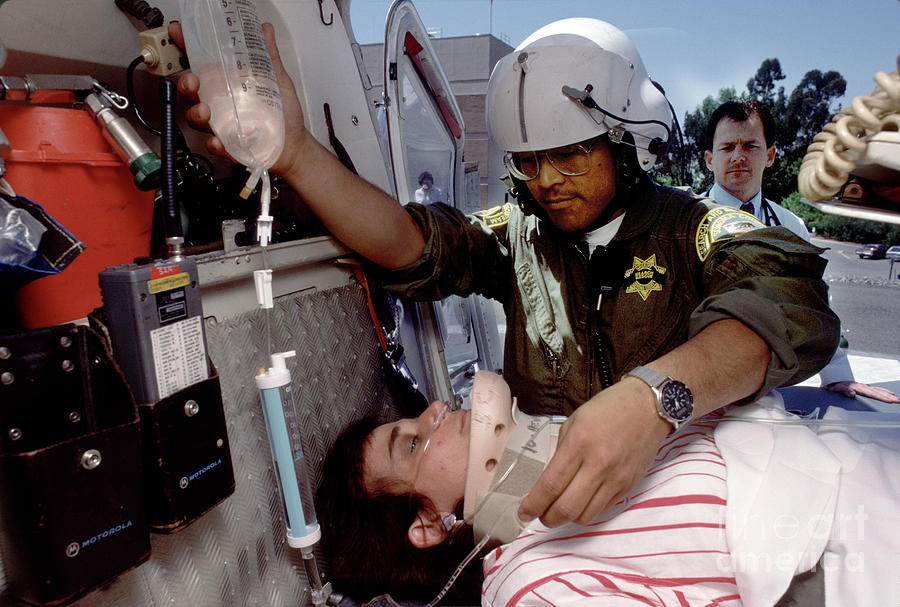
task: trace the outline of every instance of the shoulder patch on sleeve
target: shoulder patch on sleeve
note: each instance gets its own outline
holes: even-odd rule
[[[717,242],[728,240],[738,235],[765,227],[763,223],[749,213],[728,207],[716,206],[708,211],[699,224],[696,234],[696,247],[698,256],[701,261],[705,261],[713,245]]]
[[[512,208],[512,203],[505,203],[505,204],[475,213],[489,228],[495,230],[506,226],[509,220]]]

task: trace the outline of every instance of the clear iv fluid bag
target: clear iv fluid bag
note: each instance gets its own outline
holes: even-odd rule
[[[280,94],[261,28],[261,23],[253,0],[180,0],[182,24],[186,49],[192,71],[200,79],[199,98],[210,106],[211,114],[210,126],[231,156],[246,166],[268,168],[281,156],[284,140],[284,124]]]

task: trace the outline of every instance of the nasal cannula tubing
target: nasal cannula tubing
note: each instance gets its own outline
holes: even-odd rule
[[[413,485],[418,477],[422,463],[431,441],[432,436],[439,426],[444,416],[451,410],[451,406],[449,402],[444,402],[440,411],[434,420],[421,449],[419,458],[416,462],[416,469],[413,475]]]
[[[449,590],[460,574],[471,561],[483,548],[489,540],[499,523],[504,519],[511,508],[518,505],[521,501],[521,498],[507,505],[506,507],[493,523],[484,536],[466,556],[450,577],[447,583],[434,599],[425,606],[428,607],[433,607],[439,603]],[[515,465],[515,460],[507,470],[507,474]],[[492,493],[496,488],[495,486]]]
[[[444,402],[439,414],[436,416],[422,449],[422,454],[420,461],[424,458],[424,455],[431,441],[434,432],[435,432],[444,416],[447,414],[451,407],[449,402]]]
[[[444,597],[463,570],[488,542],[500,521],[504,519],[509,510],[520,503],[520,499],[509,504],[491,525],[483,537],[462,561],[450,577],[444,587],[432,601],[428,603],[425,607],[434,607]],[[517,455],[500,477],[495,480],[486,494],[479,502],[471,515],[464,522],[471,522],[506,479],[523,456],[528,445],[534,443],[539,435],[550,421],[551,417],[545,417],[541,423],[530,436]],[[424,459],[425,449],[424,449],[420,460]],[[449,405],[445,404],[442,414]],[[431,435],[426,443],[426,449]],[[432,427],[432,434],[436,427]],[[440,420],[441,415],[436,419]]]

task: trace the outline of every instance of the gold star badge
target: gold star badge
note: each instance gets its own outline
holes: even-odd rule
[[[631,269],[627,270],[623,276],[627,279],[631,279],[631,283],[626,288],[625,293],[638,293],[645,302],[652,291],[662,291],[662,286],[660,282],[667,271],[667,269],[656,264],[656,257],[654,253],[648,259],[644,260],[634,256],[633,265]]]

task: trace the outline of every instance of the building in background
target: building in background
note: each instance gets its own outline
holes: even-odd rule
[[[463,116],[466,128],[465,134],[464,161],[477,162],[480,174],[481,209],[501,204],[505,199],[506,187],[499,179],[506,173],[502,160],[503,153],[490,142],[485,120],[485,100],[490,73],[497,61],[512,51],[513,47],[492,35],[481,35],[429,39],[449,81]],[[384,56],[382,44],[361,45],[363,60],[372,84],[372,94],[380,94],[383,87],[383,74]]]

